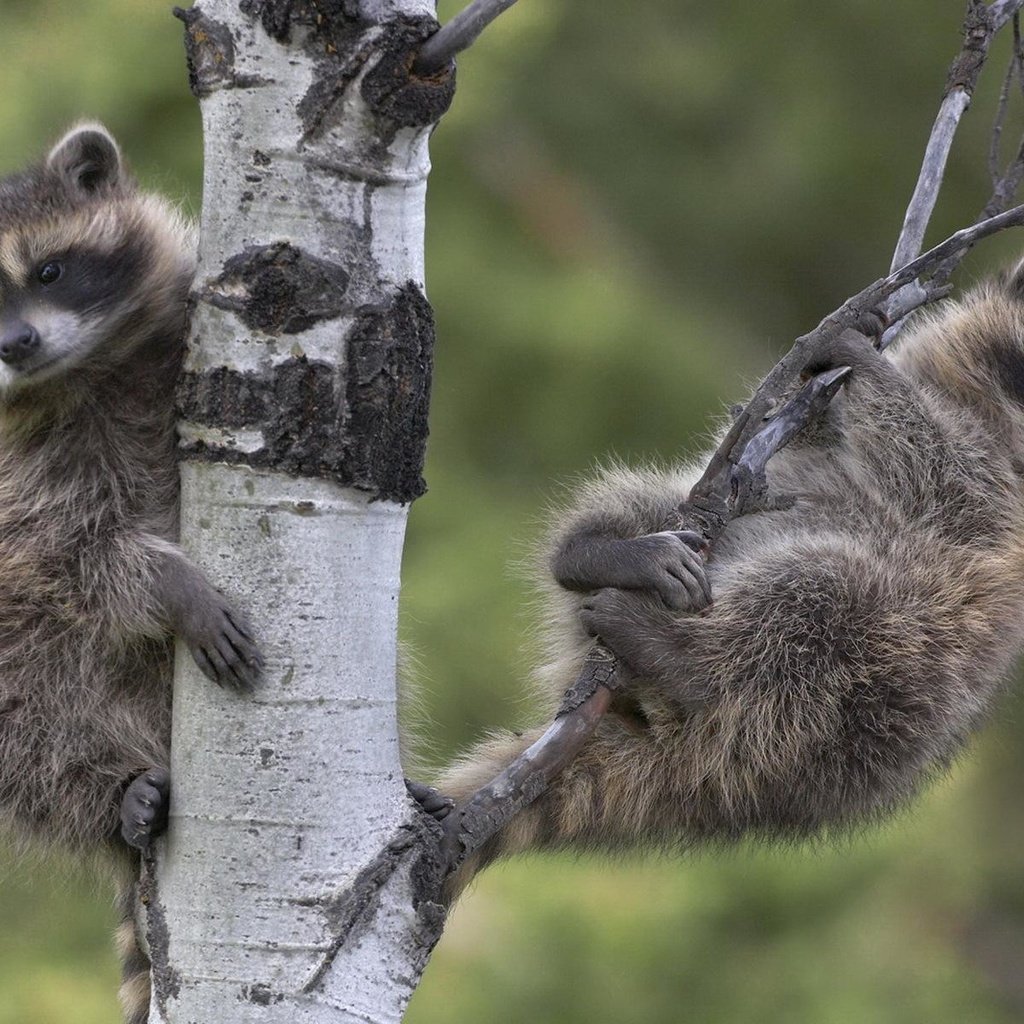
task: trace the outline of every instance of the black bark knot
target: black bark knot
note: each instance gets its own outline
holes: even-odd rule
[[[422,42],[438,30],[437,22],[431,18],[410,18],[388,24],[384,38],[378,42],[379,62],[367,72],[362,83],[362,96],[373,111],[393,128],[428,126],[437,122],[448,109],[453,99],[456,84],[454,68],[424,78],[412,74],[412,68]]]
[[[242,0],[239,6],[241,11],[253,20],[258,20],[268,35],[282,43],[291,42],[293,27],[300,26],[312,30],[307,41],[322,48],[332,45],[338,47],[343,37],[350,36],[364,25],[360,10],[359,0]]]
[[[428,430],[427,426],[435,333],[432,311],[424,295],[413,282],[407,283],[387,308],[363,311],[349,337],[347,368],[348,442],[356,485],[405,503],[426,492],[422,471]]]
[[[313,256],[285,241],[270,245],[246,247],[244,251],[226,261],[221,274],[207,285],[202,297],[218,308],[233,311],[250,328],[268,333],[296,334],[306,330],[318,322],[340,316],[345,307],[345,293],[349,280],[349,274],[339,265]]]
[[[205,16],[196,8],[183,9],[175,7],[174,14],[185,24],[185,45],[190,89],[197,98],[202,98],[221,86],[235,83],[234,63],[235,59],[234,42],[229,28],[221,23]]]
[[[251,986],[242,986],[238,997],[240,1001],[250,1002],[256,1005],[267,1006],[281,1002],[286,998],[283,994],[274,992],[266,983],[258,983]]]

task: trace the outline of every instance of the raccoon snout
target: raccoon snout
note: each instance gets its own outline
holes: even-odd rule
[[[14,366],[22,362],[38,349],[41,340],[38,331],[31,325],[24,321],[18,321],[4,329],[0,335],[0,361],[6,364]]]

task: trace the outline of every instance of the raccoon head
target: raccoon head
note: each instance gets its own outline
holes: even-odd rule
[[[87,123],[72,128],[53,148],[42,165],[0,181],[0,402],[59,378],[94,379],[96,374],[113,373],[150,341],[179,337],[184,324],[185,301],[194,266],[194,244],[190,227],[169,204],[155,196],[141,192],[125,166],[115,140],[101,124]]]

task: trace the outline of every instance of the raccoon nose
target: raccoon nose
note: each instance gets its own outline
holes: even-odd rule
[[[9,327],[0,334],[0,361],[9,365],[16,365],[30,356],[38,347],[40,343],[40,338],[36,329],[26,322],[22,321]]]

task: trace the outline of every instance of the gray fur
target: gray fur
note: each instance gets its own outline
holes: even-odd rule
[[[717,542],[705,569],[714,602],[703,599],[704,569],[656,534],[679,528],[674,510],[700,474],[699,465],[668,470],[611,468],[581,490],[554,528],[548,561],[564,586],[548,584],[551,658],[541,677],[552,703],[573,680],[596,634],[600,635],[636,675],[577,759],[538,801],[510,823],[453,881],[453,892],[494,856],[532,847],[573,845],[606,849],[636,843],[675,848],[751,837],[787,841],[843,831],[892,812],[953,760],[992,704],[1024,639],[1024,302],[1013,281],[985,286],[923,322],[889,358],[843,338],[829,361],[854,365],[851,381],[822,426],[778,455],[769,468],[772,492],[797,496],[793,507],[734,520]],[[461,801],[538,737],[537,733],[489,739],[451,769],[439,786]],[[666,573],[685,588],[665,585]]]
[[[121,798],[134,777],[168,765],[173,632],[180,632],[196,650],[222,638],[199,634],[210,621],[186,621],[185,606],[227,613],[226,603],[176,546],[178,489],[174,425],[174,388],[184,352],[185,303],[194,265],[192,231],[166,202],[138,192],[106,130],[90,124],[65,135],[44,164],[0,182],[0,329],[15,317],[34,324],[41,336],[39,359],[8,367],[0,377],[0,825],[14,836],[83,853],[103,849],[118,866],[125,922],[119,931],[129,1021],[144,1020],[149,967],[135,940],[129,889],[139,856],[120,839]],[[68,266],[62,292],[39,285],[39,262],[56,256]],[[258,666],[254,648],[239,659],[254,672]]]

